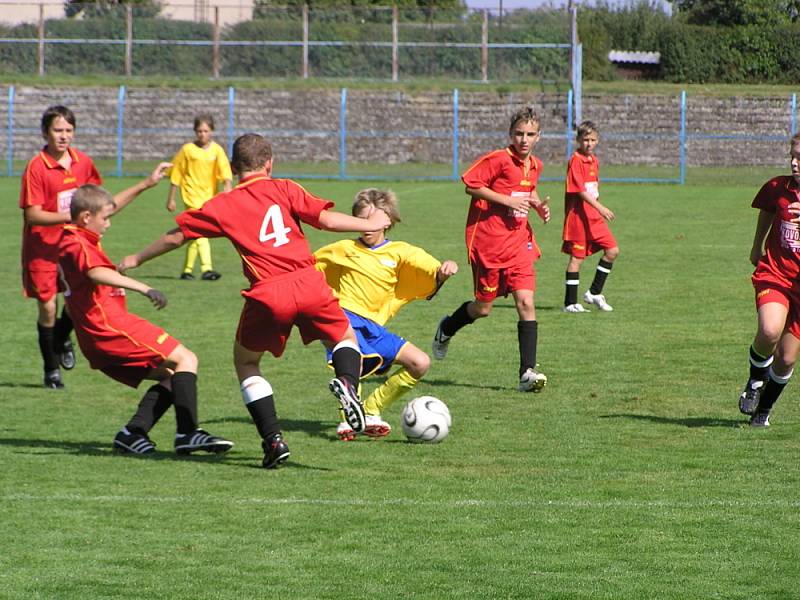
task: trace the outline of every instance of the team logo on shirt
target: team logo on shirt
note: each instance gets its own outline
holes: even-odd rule
[[[498,289],[497,286],[482,286],[481,288],[483,292],[491,293],[496,291]]]
[[[397,262],[393,260],[384,258],[382,258],[381,260],[380,258],[380,263],[385,266],[393,268],[397,266]]]
[[[800,229],[797,224],[781,220],[780,232],[781,246],[791,251],[796,253],[800,252]]]

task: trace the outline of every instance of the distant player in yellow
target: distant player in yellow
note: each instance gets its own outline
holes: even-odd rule
[[[406,304],[417,299],[431,299],[445,281],[458,271],[458,265],[452,260],[440,262],[422,249],[401,241],[392,241],[386,238],[386,230],[364,232],[357,240],[343,240],[323,247],[315,252],[318,269],[324,273],[328,283],[334,291],[357,336],[362,355],[362,378],[375,374],[385,374],[395,362],[401,366],[387,380],[370,394],[364,403],[366,418],[365,435],[375,438],[387,436],[391,431],[391,426],[381,418],[381,411],[414,387],[430,367],[430,357],[413,344],[386,329],[384,325]],[[393,225],[401,221],[394,192],[369,188],[357,193],[352,209],[353,216],[366,218],[380,209],[388,215]],[[343,418],[337,428],[337,436],[344,441],[354,440],[355,433]]]
[[[225,191],[231,190],[232,174],[228,158],[220,145],[213,141],[214,121],[210,114],[201,114],[194,118],[194,128],[196,139],[192,142],[184,144],[174,158],[170,178],[171,184],[166,206],[168,211],[174,212],[176,208],[176,191],[180,189],[182,201],[187,209],[200,209],[205,202],[217,194],[219,184],[222,183]],[[214,270],[212,265],[210,245],[208,238],[199,238],[187,244],[185,263],[180,278],[186,280],[194,279],[193,271],[196,260],[199,254],[202,279],[213,281],[220,278],[221,274]]]

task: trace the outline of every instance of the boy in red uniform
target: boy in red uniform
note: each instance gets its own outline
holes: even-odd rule
[[[435,359],[445,358],[451,338],[463,327],[490,314],[494,300],[499,296],[513,295],[519,317],[518,336],[520,358],[518,390],[540,392],[547,382],[546,375],[537,371],[536,356],[538,333],[534,302],[535,274],[533,263],[541,256],[528,221],[528,211],[533,207],[545,224],[551,219],[547,199],[541,201],[535,188],[542,170],[542,162],[531,153],[540,136],[540,119],[532,108],[525,108],[512,115],[509,131],[511,144],[506,148],[488,153],[480,158],[463,174],[462,179],[471,198],[466,227],[466,243],[473,274],[475,300],[465,302],[451,315],[444,317],[440,322],[432,344],[432,352]]]
[[[78,343],[92,368],[100,370],[113,379],[135,388],[145,379],[158,381],[144,395],[136,413],[114,438],[114,446],[125,453],[146,454],[155,451],[155,445],[148,437],[148,432],[170,406],[174,404],[177,423],[175,450],[181,455],[200,450],[218,453],[225,452],[232,447],[233,443],[197,428],[197,357],[162,329],[127,311],[125,289],[143,293],[159,310],[166,305],[166,299],[161,292],[119,273],[101,248],[100,239],[110,225],[110,218],[116,209],[114,199],[106,190],[91,183],[78,188],[73,196],[70,210],[73,223],[65,226],[60,244],[59,266],[65,287],[66,304],[73,318]]]
[[[300,223],[331,231],[372,231],[385,229],[392,223],[384,211],[375,211],[367,220],[328,210],[334,204],[316,197],[291,180],[272,179],[272,152],[270,144],[259,134],[245,134],[234,142],[232,166],[240,181],[232,191],[219,194],[197,210],[188,210],[177,217],[178,228],[170,231],[138,254],[126,257],[120,265],[121,270],[132,268],[198,237],[228,237],[241,257],[244,273],[251,285],[241,293],[245,298],[234,346],[234,362],[243,398],[261,437],[264,453],[263,468],[275,468],[289,457],[290,452],[283,438],[276,413],[272,387],[260,372],[260,361],[265,351],[281,357],[293,325],[297,326],[304,344],[320,339],[332,352],[332,361],[336,376],[328,386],[339,401],[348,422],[356,433],[365,430],[365,414],[357,391],[361,365],[361,354],[352,328],[321,273],[316,270],[314,259]]]
[[[598,264],[592,284],[583,297],[584,301],[595,305],[602,311],[613,311],[602,293],[606,279],[619,253],[618,245],[606,222],[615,219],[614,213],[599,201],[599,162],[594,152],[599,140],[597,127],[592,121],[584,121],[577,128],[577,150],[570,159],[567,170],[565,197],[565,213],[562,252],[570,256],[566,270],[564,312],[573,313],[589,312],[578,301],[579,271],[584,258],[603,249],[604,253]]]
[[[792,375],[800,346],[800,293],[797,282],[800,277],[800,225],[797,216],[797,203],[800,199],[800,133],[796,133],[790,143],[791,176],[777,176],[764,184],[752,202],[752,207],[760,209],[750,257],[751,263],[756,267],[752,276],[758,319],[758,329],[749,352],[750,372],[748,381],[739,398],[739,408],[742,413],[751,415],[750,426],[768,428],[770,411]]]
[[[65,310],[57,319],[57,294],[60,290],[57,273],[58,249],[64,223],[70,222],[70,203],[75,192],[83,183],[101,184],[101,178],[90,157],[70,146],[75,131],[76,119],[71,110],[63,106],[52,106],[45,111],[41,120],[41,130],[46,144],[40,153],[30,160],[23,173],[19,204],[24,213],[21,259],[24,295],[38,301],[38,340],[44,366],[44,387],[57,389],[63,387],[59,365],[66,369],[73,369],[76,357],[69,337],[74,325]],[[160,165],[148,178],[115,196],[116,212],[120,210],[141,192],[155,185],[162,178],[164,166]]]

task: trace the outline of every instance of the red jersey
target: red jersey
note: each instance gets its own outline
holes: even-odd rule
[[[309,193],[297,183],[287,179],[272,179],[263,175],[255,175],[243,180],[231,191],[222,193],[205,203],[201,209],[185,211],[175,219],[186,239],[228,237],[241,257],[244,273],[252,287],[280,276],[313,266],[315,262],[309,245],[302,231],[301,222],[320,229],[319,216],[322,211],[335,206],[332,202],[321,199]]]
[[[789,204],[800,200],[800,188],[792,176],[778,176],[764,184],[753,200],[752,207],[775,214],[765,244],[765,252],[760,261],[757,270],[765,269],[788,280],[792,284],[796,284],[800,271],[800,225],[789,222],[796,217],[787,210]]]
[[[59,213],[69,213],[72,198],[78,187],[88,183],[102,185],[102,180],[91,158],[85,154],[73,148],[67,148],[73,162],[67,170],[43,150],[28,163],[23,174],[19,202],[20,208],[38,205],[45,211]],[[23,225],[22,260],[24,270],[55,271],[57,267],[59,243],[61,239],[63,226],[35,226]]]
[[[583,220],[596,221],[604,221],[602,215],[592,206],[583,200],[578,194],[582,192],[587,194],[596,199],[599,197],[599,161],[595,155],[588,156],[576,151],[570,159],[568,164],[565,184],[565,220],[569,218],[569,213],[576,212]]]
[[[536,245],[526,213],[519,213],[506,206],[472,197],[467,219],[465,238],[470,262],[478,261],[485,267],[502,268],[519,260],[520,254]],[[462,176],[462,180],[467,187],[474,188],[486,187],[498,193],[513,196],[530,196],[535,189],[543,166],[542,161],[533,155],[524,160],[517,155],[512,146],[491,152],[478,159]],[[538,248],[535,248],[534,261],[539,255]]]

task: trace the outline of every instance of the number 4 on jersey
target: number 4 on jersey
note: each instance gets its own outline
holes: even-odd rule
[[[264,243],[274,239],[273,247],[279,247],[289,242],[288,233],[292,230],[285,226],[279,205],[272,205],[267,211],[262,222],[259,234],[259,241]]]

